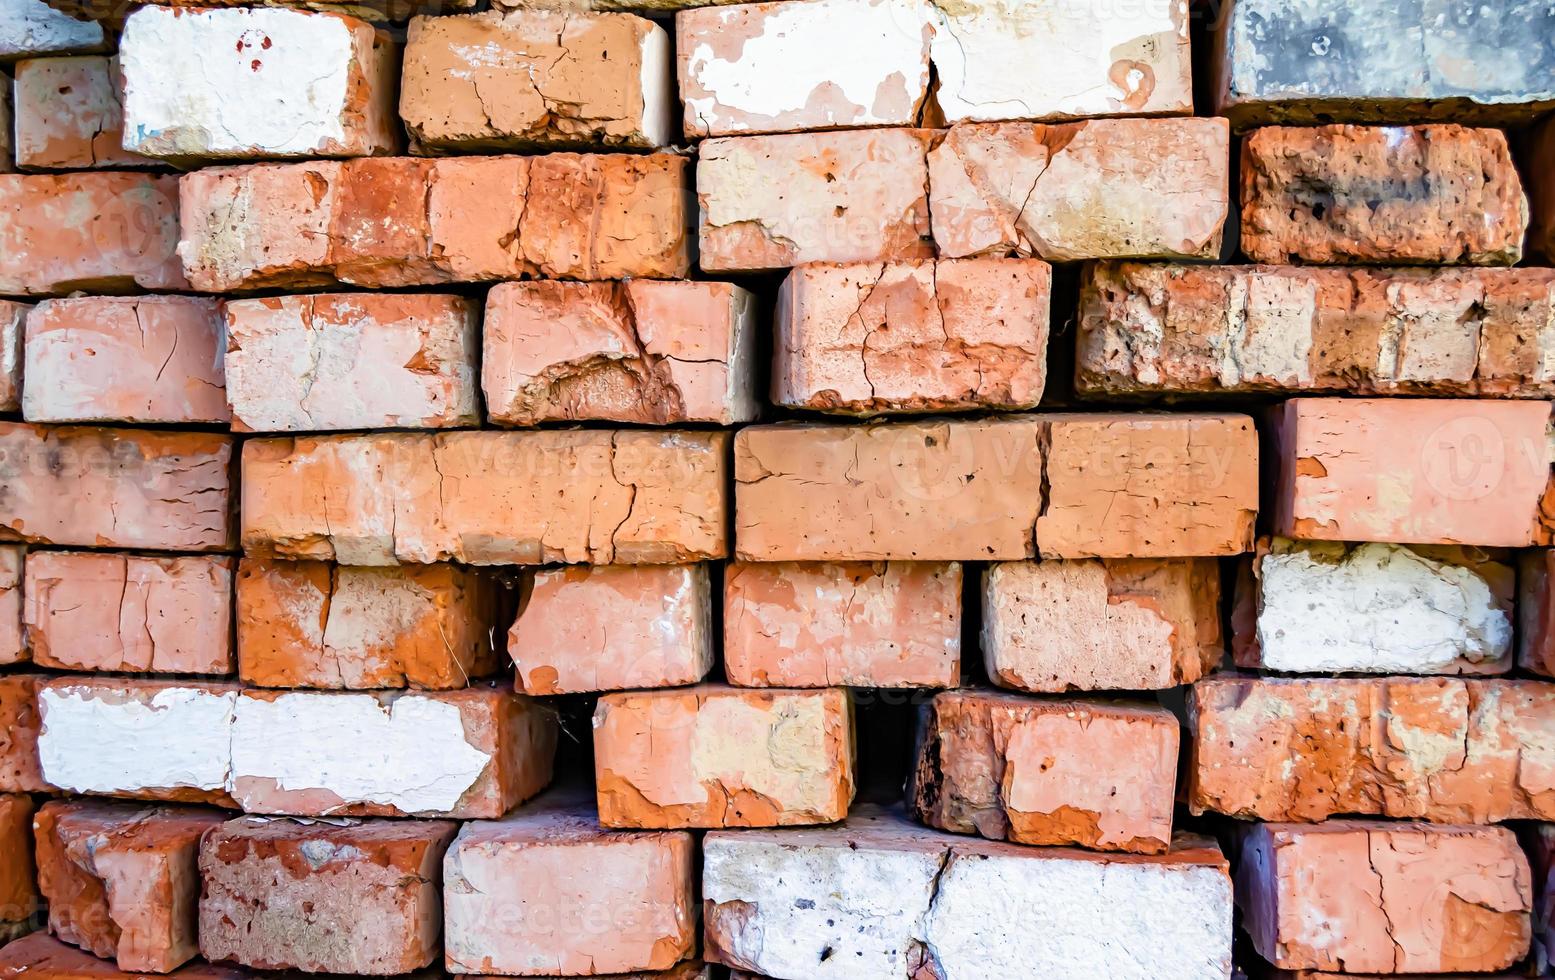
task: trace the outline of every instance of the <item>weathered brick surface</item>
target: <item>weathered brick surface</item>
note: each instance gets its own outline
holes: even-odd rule
[[[22,391],[21,374],[23,358],[23,342],[26,318],[32,307],[27,304],[0,299],[0,411],[11,412],[19,411]]]
[[[368,428],[435,428],[471,426],[479,422],[476,370],[479,347],[478,313],[472,300],[452,295],[338,293],[227,301],[222,307],[226,339],[225,366],[227,394],[236,431],[308,431]]]
[[[724,567],[722,664],[729,683],[747,687],[817,687],[840,686],[879,688],[954,687],[960,676],[962,567],[958,562],[734,562]]]
[[[50,790],[50,785],[44,782],[39,753],[39,733],[41,722],[39,707],[39,689],[48,679],[47,674],[7,673],[0,676],[0,793],[35,793]]]
[[[704,839],[703,890],[706,958],[761,975],[847,980],[860,976],[895,976],[1108,977],[1135,980],[1193,980],[1231,976],[1232,889],[1225,859],[1207,838],[1180,837],[1167,855],[1102,854],[959,838],[930,831],[873,807],[859,807],[842,826],[798,830],[713,832]],[[1004,908],[1020,907],[1023,921],[1042,928],[990,929]]]
[[[179,290],[189,288],[176,250],[179,239],[179,178],[142,173],[84,172],[67,174],[0,175],[0,295],[59,295],[76,291],[129,292],[141,289]]]
[[[1394,269],[1209,266],[1178,264],[1098,263],[1086,271],[1078,316],[1077,384],[1096,398],[1174,393],[1329,392],[1352,394],[1419,394],[1551,397],[1555,391],[1550,365],[1555,349],[1555,273],[1548,269]]]
[[[43,804],[34,821],[39,888],[49,905],[49,930],[54,936],[115,963],[121,971],[166,973],[199,955],[196,915],[201,883],[197,865],[201,836],[227,819],[220,811],[205,808],[151,807],[135,804],[82,800]]]
[[[1312,398],[1287,401],[1275,415],[1272,431],[1278,474],[1269,508],[1277,535],[1308,540],[1362,541],[1519,547],[1549,540],[1542,502],[1551,470],[1545,435],[1551,409],[1548,402],[1429,399],[1403,400]]]
[[[447,17],[418,17],[409,25],[399,109],[413,140],[422,148],[492,149],[547,147],[657,147],[676,142],[675,89],[668,31],[652,21],[629,14],[597,14],[565,9],[523,9]]]
[[[233,672],[233,558],[213,556],[162,557],[91,552],[33,551],[25,561],[23,623],[32,661],[40,667],[85,671],[221,675]]]
[[[231,417],[225,395],[220,316],[215,300],[185,296],[87,297],[45,300],[33,308],[26,321],[23,374],[27,381],[22,400],[23,415],[32,422],[227,423]]]
[[[477,571],[450,564],[397,568],[343,567],[326,562],[243,559],[236,580],[238,670],[243,682],[259,687],[345,689],[411,688],[436,690],[464,688],[472,678],[488,677],[498,669],[492,633],[498,627],[495,584]]]
[[[24,639],[22,621],[24,561],[24,547],[19,545],[0,545],[0,666],[24,661],[30,658]]]
[[[809,133],[705,140],[699,147],[696,174],[700,219],[698,264],[706,272],[770,270],[814,262],[892,261],[931,258],[927,153],[936,136],[928,130],[886,129],[824,133]]]
[[[536,572],[515,622],[508,633],[508,652],[517,668],[516,689],[529,694],[546,695],[687,685],[701,680],[713,666],[715,650],[709,565],[576,566]]]
[[[243,545],[252,556],[331,559],[345,564],[378,565],[456,560],[477,564],[536,564],[552,562],[657,563],[723,557],[726,552],[724,506],[727,436],[722,433],[588,430],[520,433],[476,432],[436,435],[391,434],[314,438],[248,440],[244,446]]]
[[[38,906],[39,896],[35,882],[37,877],[34,858],[32,829],[35,806],[33,799],[25,794],[0,793],[0,935],[9,939],[13,930],[20,928],[30,928],[30,921]]]
[[[802,266],[788,274],[777,299],[773,400],[779,405],[849,414],[972,409],[1029,409],[1040,402],[1046,378],[1051,269],[1041,260],[978,258],[906,263]]]
[[[453,974],[590,975],[669,969],[696,950],[693,865],[698,844],[690,833],[676,831],[628,833],[600,830],[592,803],[558,791],[499,820],[468,822],[453,842],[444,861],[445,961]]]
[[[1536,127],[1528,138],[1525,171],[1528,176],[1527,190],[1530,208],[1530,222],[1528,246],[1530,252],[1547,260],[1555,260],[1555,117],[1550,117]]]
[[[606,694],[598,702],[593,721],[596,782],[600,825],[615,828],[757,827],[829,823],[845,817],[854,792],[852,709],[846,690],[754,690],[709,685],[682,689]]]
[[[1316,825],[1262,824],[1242,826],[1235,894],[1255,949],[1278,967],[1402,973],[1498,970],[1515,964],[1529,949],[1533,889],[1529,864],[1510,829],[1496,827],[1460,827],[1345,820]]]
[[[1188,802],[1194,813],[1213,811],[1246,819],[1314,821],[1338,814],[1374,815],[1452,823],[1479,823],[1515,819],[1549,819],[1555,811],[1555,791],[1547,775],[1552,764],[1550,730],[1555,724],[1555,686],[1538,681],[1435,678],[1265,678],[1224,676],[1201,679],[1193,688],[1188,715],[1193,757],[1189,766]]]
[[[1238,583],[1234,621],[1236,661],[1242,666],[1298,673],[1343,672],[1422,674],[1500,674],[1511,669],[1516,575],[1509,554],[1455,546],[1407,546],[1375,543],[1301,542],[1280,538],[1260,540],[1257,552],[1246,560]]]
[[[115,965],[53,938],[45,931],[39,930],[0,949],[0,977],[34,980],[136,980],[147,975],[142,972],[121,971]],[[195,961],[166,974],[173,980],[249,980],[253,974],[241,969]]]
[[[1555,677],[1555,573],[1555,550],[1542,548],[1520,553],[1517,564],[1517,663],[1519,667],[1544,676]]]
[[[1519,260],[1529,219],[1528,205],[1503,132],[1448,125],[1413,127],[1372,127],[1335,125],[1312,128],[1266,127],[1244,138],[1241,165],[1241,248],[1253,261],[1268,263],[1360,263],[1510,265]]]
[[[520,282],[499,284],[488,293],[482,329],[482,386],[490,420],[500,425],[531,426],[545,421],[598,420],[653,424],[707,422],[727,425],[753,420],[759,411],[755,389],[758,305],[754,294],[728,283],[636,280],[619,283]]]
[[[15,161],[18,167],[45,169],[91,169],[144,166],[153,161],[122,148],[122,112],[118,63],[114,57],[88,56],[28,59],[16,64],[13,103]]]
[[[392,100],[398,63],[396,47],[370,24],[345,15],[283,8],[179,9],[150,5],[128,16],[119,46],[124,88],[124,147],[136,153],[186,162],[226,159],[392,154],[398,143]]]
[[[458,827],[450,821],[346,821],[339,825],[243,817],[228,822],[208,832],[198,852],[203,888],[199,901],[199,946],[208,960],[234,962],[248,967],[368,975],[400,975],[428,966],[437,958],[440,927],[439,879],[444,854]]]
[[[934,241],[943,257],[1016,254],[1061,261],[1095,258],[1214,258],[1220,253],[1222,230],[1228,214],[1229,131],[1223,119],[1105,119],[1055,125],[1029,123],[965,124],[953,127],[927,156]]]
[[[216,168],[193,172],[180,179],[182,242],[178,245],[195,289],[217,292],[268,287],[292,288],[346,283],[363,286],[402,286],[484,281],[532,275],[561,279],[675,278],[688,272],[688,160],[668,153],[647,156],[562,153],[536,157],[476,157],[424,160],[401,157]]]
[[[1119,703],[1035,700],[1012,694],[967,691],[941,693],[922,709],[917,763],[908,788],[908,806],[919,820],[939,829],[1025,844],[1065,845],[1153,854],[1166,852],[1170,846],[1179,736],[1177,720],[1164,707]]]
[[[109,47],[104,26],[97,21],[76,17],[55,9],[42,0],[11,0],[0,19],[0,62],[48,54],[70,54],[99,52]]]
[[[1084,559],[993,563],[983,575],[981,648],[989,678],[1000,686],[1031,692],[1062,692],[1072,690],[1158,690],[1192,682],[1218,666],[1224,655],[1220,610],[1221,589],[1218,562],[1213,559]]]
[[[207,551],[230,549],[235,540],[235,527],[229,499],[233,448],[231,437],[215,434],[76,427],[43,427],[0,421],[0,538],[67,546]]]

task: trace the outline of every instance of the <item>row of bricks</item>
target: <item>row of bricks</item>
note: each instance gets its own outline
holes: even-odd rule
[[[1211,841],[1182,834],[1160,856],[1104,855],[961,840],[907,823],[898,814],[865,805],[837,827],[784,832],[638,833],[599,830],[591,807],[571,792],[556,791],[498,821],[354,821],[309,823],[230,816],[214,810],[83,801],[46,803],[33,817],[30,799],[0,796],[0,908],[31,909],[41,891],[54,935],[131,971],[172,972],[196,955],[248,968],[370,975],[405,974],[441,961],[452,974],[585,975],[664,970],[697,952],[696,894],[701,891],[704,957],[736,967],[805,980],[908,975],[929,965],[954,978],[974,962],[986,971],[1005,957],[1020,967],[999,977],[1088,976],[1197,979],[1230,976],[1233,896],[1256,951],[1278,968],[1387,973],[1504,970],[1524,957],[1536,929],[1546,941],[1555,929],[1534,915],[1534,871],[1513,833],[1503,828],[1346,820],[1319,825],[1249,824],[1232,833],[1236,873]],[[1555,844],[1555,828],[1543,824],[1528,837],[1542,883]],[[1031,941],[996,930],[1014,906]],[[29,942],[69,958],[68,947],[40,936]],[[1155,944],[1151,956],[1128,961],[1135,941]],[[35,836],[38,892],[26,855]]]
[[[527,697],[483,684],[462,691],[353,693],[243,689],[231,683],[13,674],[0,675],[0,708],[9,726],[0,747],[0,791],[61,791],[172,801],[215,802],[258,814],[497,817],[549,782],[556,735],[555,713]],[[1319,821],[1335,815],[1358,814],[1458,823],[1554,818],[1555,685],[1543,681],[1475,678],[1258,678],[1218,673],[1195,682],[1189,696],[1184,795],[1191,810],[1259,820]],[[1126,702],[1044,699],[966,688],[927,697],[909,801],[922,820],[940,828],[1033,844],[1076,844],[1108,850],[1159,852],[1170,838],[1179,756],[1179,722],[1166,708]],[[851,702],[846,689],[752,689],[712,685],[602,694],[592,722],[600,822],[625,829],[825,824],[845,817],[855,788]]]
[[[238,432],[467,427],[482,420],[523,427],[549,421],[600,420],[633,423],[744,423],[756,418],[757,299],[728,283],[636,280],[620,283],[516,282],[489,291],[481,324],[472,300],[449,294],[334,293],[220,301],[198,297],[82,297],[27,304],[0,300],[0,407],[35,422],[231,423]],[[1120,263],[1089,266],[1083,276],[1077,323],[1077,384],[1084,397],[1124,397],[1179,392],[1326,391],[1539,397],[1555,396],[1555,271],[1547,269],[1356,270]],[[976,258],[905,263],[802,266],[790,272],[777,296],[771,400],[783,407],[862,415],[931,410],[1030,409],[1042,400],[1047,370],[1052,270],[1040,259]]]
[[[330,285],[405,286],[537,276],[562,279],[679,278],[690,272],[692,253],[686,230],[699,219],[699,264],[706,271],[774,269],[815,262],[889,261],[1011,253],[1064,261],[1094,258],[1216,258],[1229,214],[1229,136],[1223,119],[1108,119],[1051,126],[1033,123],[967,124],[946,131],[891,129],[742,137],[707,141],[700,146],[695,204],[688,185],[692,162],[677,155],[571,154],[424,159],[380,158],[214,168],[175,178],[127,171],[0,176],[0,294],[51,294],[86,288],[221,291]],[[1513,264],[1521,257],[1530,211],[1502,132],[1442,125],[1410,128],[1325,127],[1260,129],[1243,141],[1240,248],[1254,261]],[[1377,198],[1402,173],[1421,174],[1419,183]]]
[[[703,681],[719,656],[727,681],[745,687],[955,688],[961,677],[963,568],[956,562],[733,563],[722,568],[721,640],[713,634],[715,581],[708,565],[585,566],[528,572],[515,594],[479,570],[446,564],[385,568],[203,556],[160,557],[93,552],[32,551],[0,545],[0,661],[62,670],[239,676],[248,685],[279,688],[448,690],[496,674],[505,642],[522,693],[550,695],[675,686]],[[1555,550],[1526,551],[1515,569],[1508,554],[1451,546],[1351,545],[1264,539],[1241,566],[1231,638],[1238,666],[1297,673],[1503,674],[1514,666],[1514,623],[1519,625],[1516,662],[1524,670],[1555,677]],[[1219,562],[1193,558],[1053,560],[991,563],[981,579],[981,652],[988,677],[1001,686],[1031,692],[1159,690],[1194,681],[1220,664],[1224,653]]]
[[[475,564],[670,563],[727,557],[732,509],[735,553],[744,560],[1008,560],[1030,558],[1221,556],[1250,550],[1258,504],[1258,440],[1251,417],[1225,413],[1096,413],[856,426],[780,424],[728,432],[631,430],[405,433],[247,439],[242,443],[241,544],[252,555],[376,565],[456,560]],[[1292,399],[1272,413],[1272,534],[1300,539],[1521,547],[1549,543],[1547,401]],[[10,482],[0,500],[0,536],[68,547],[220,551],[235,545],[232,437],[217,434],[38,426],[0,422],[0,457]]]

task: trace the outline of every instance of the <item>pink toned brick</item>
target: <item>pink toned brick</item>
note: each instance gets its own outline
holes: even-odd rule
[[[24,560],[24,547],[16,545],[0,545],[0,665],[22,662],[30,658],[23,636],[22,615]]]
[[[23,169],[92,169],[143,166],[155,161],[122,148],[123,120],[119,71],[116,57],[86,56],[32,59],[19,62],[15,69],[14,106],[16,163]]]

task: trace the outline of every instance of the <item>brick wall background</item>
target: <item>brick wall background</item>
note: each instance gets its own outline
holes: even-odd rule
[[[0,944],[0,977],[228,980],[280,973],[817,980],[1185,980],[1546,974],[1555,918],[1546,886],[1555,848],[1555,268],[1555,9],[1533,0],[1346,3],[1335,0],[577,0],[374,0],[246,5],[234,0],[0,0]]]

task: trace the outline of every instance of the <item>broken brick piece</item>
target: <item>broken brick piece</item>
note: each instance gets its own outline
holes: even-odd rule
[[[1224,120],[1209,118],[1124,118],[1051,125],[1023,122],[956,125],[927,155],[934,241],[942,257],[1015,254],[1057,261],[1134,257],[1217,258],[1229,209],[1229,129]]]
[[[0,538],[66,546],[211,551],[232,548],[236,532],[229,498],[233,440],[221,434],[79,427],[46,427],[0,421]]]
[[[45,781],[40,759],[39,738],[40,729],[39,690],[50,678],[45,674],[8,673],[0,675],[0,793],[34,793],[48,791],[55,788]]]
[[[445,820],[379,820],[301,821],[240,817],[210,830],[200,848],[199,867],[204,886],[199,901],[199,946],[206,960],[234,962],[251,968],[365,975],[401,975],[430,965],[438,956],[441,919],[439,888],[443,856],[459,825]]]
[[[837,687],[820,690],[746,689],[707,685],[690,688],[604,694],[599,700],[593,720],[596,783],[601,826],[619,828],[753,827],[816,824],[843,819],[854,793],[852,708],[848,692]]]
[[[1555,788],[1547,777],[1555,758],[1555,684],[1522,680],[1438,678],[1263,678],[1217,675],[1198,680],[1191,692],[1188,715],[1193,757],[1189,765],[1188,803],[1195,814],[1210,811],[1244,819],[1318,821],[1336,814],[1372,815],[1450,823],[1483,823],[1514,819],[1550,820],[1555,814]]]
[[[118,59],[99,55],[27,59],[15,66],[14,96],[15,158],[18,166],[25,169],[94,169],[142,166],[155,162],[122,147],[123,124]]]
[[[479,423],[476,371],[479,337],[475,303],[463,297],[435,294],[343,293],[282,296],[223,303],[226,335],[225,370],[234,431],[312,431],[338,429],[467,427]]]
[[[201,836],[228,818],[218,809],[159,807],[88,800],[75,800],[44,803],[34,822],[40,891],[48,902],[50,932],[61,939],[115,963],[121,971],[168,973],[199,954],[196,918],[200,881],[197,863]]]
[[[737,554],[746,561],[907,560],[931,561],[1023,558],[1034,555],[1034,530],[1043,507],[1041,442],[1045,424],[1038,418],[1019,416],[977,421],[941,421],[868,426],[789,424],[746,427],[735,434],[734,460]]]
[[[689,160],[673,154],[634,155],[557,153],[533,157],[379,158],[214,168],[187,173],[180,181],[182,242],[178,246],[196,290],[218,292],[266,287],[303,288],[338,283],[383,287],[486,281],[533,276],[562,279],[681,278],[689,271]],[[0,215],[6,198],[0,177]]]
[[[1548,398],[1555,394],[1555,270],[1483,268],[1391,269],[1120,263],[1098,263],[1084,273],[1078,322],[1077,385],[1084,394],[1100,397],[1165,394],[1329,391],[1345,394],[1441,394]]]
[[[273,7],[216,9],[181,9],[152,5],[135,10],[126,20],[119,48],[123,76],[125,148],[136,153],[188,163],[205,160],[368,155],[393,153],[399,142],[392,98],[398,69],[398,47],[370,24],[343,14]]]
[[[26,318],[32,307],[28,304],[0,299],[0,412],[14,412],[20,409],[22,394],[23,343]],[[0,114],[0,123],[4,123],[3,114]],[[0,79],[0,91],[5,87]]]
[[[234,668],[231,639],[233,624],[233,559],[216,556],[161,557],[91,552],[33,551],[26,561],[23,612],[23,623],[33,662],[41,667],[86,671],[192,674],[230,674]]]
[[[1264,958],[1282,968],[1407,973],[1498,970],[1515,964],[1529,949],[1533,888],[1529,864],[1511,830],[1500,827],[1462,827],[1338,819],[1318,825],[1282,824],[1242,824],[1240,854],[1236,875],[1236,899],[1253,945]]]
[[[227,423],[231,418],[225,398],[220,316],[214,299],[185,296],[150,296],[142,297],[83,297],[45,300],[33,308],[26,322],[23,375],[27,380],[22,400],[23,415],[32,422]]]
[[[19,934],[16,930],[30,931],[40,900],[36,885],[37,875],[34,858],[33,827],[34,800],[24,793],[0,793],[0,948],[9,939]]]
[[[975,258],[907,263],[802,266],[793,270],[783,283],[777,302],[773,401],[789,407],[862,415],[892,412],[1033,408],[1040,402],[1046,378],[1051,269],[1044,261],[1029,259]]]
[[[861,805],[840,826],[821,828],[711,832],[704,837],[703,889],[706,958],[758,975],[850,980],[860,977],[1093,977],[1114,980],[1202,980],[1232,976],[1232,889],[1225,859],[1210,839],[1181,836],[1167,855],[1107,854],[1068,848],[1037,848],[951,836],[911,824],[898,813]],[[1002,908],[1019,908],[1023,928],[989,930]]]
[[[519,149],[539,147],[659,147],[676,142],[676,95],[668,31],[652,21],[632,14],[525,8],[510,11],[414,18],[408,29],[399,111],[420,149]]]
[[[800,687],[935,688],[956,686],[960,675],[962,566],[955,562],[733,562],[724,567],[723,660],[729,683],[744,687]]]
[[[1296,673],[1351,672],[1382,674],[1499,674],[1512,667],[1513,606],[1516,588],[1514,568],[1506,554],[1454,546],[1407,546],[1377,543],[1300,542],[1277,538],[1260,541],[1257,552],[1247,560],[1237,591],[1235,651],[1239,666]]]
[[[24,565],[24,547],[17,545],[0,545],[0,665],[14,664],[29,659],[30,655],[24,639],[22,616]]]
[[[600,829],[592,803],[557,791],[498,820],[467,822],[448,850],[443,866],[445,959],[451,974],[592,975],[669,969],[696,950],[693,874],[697,845],[691,833],[671,831],[633,833]]]
[[[628,564],[684,562],[725,556],[726,434],[721,432],[553,430],[536,432],[390,433],[350,436],[246,440],[243,464],[243,545],[250,556],[331,559],[345,564],[378,565],[456,560],[475,564],[612,563]]]
[[[1275,417],[1278,475],[1272,508],[1274,534],[1297,539],[1522,547],[1548,540],[1541,504],[1551,472],[1545,432],[1550,418],[1550,403],[1494,400],[1304,398],[1287,401]]]
[[[0,295],[59,295],[81,290],[105,292],[189,289],[176,249],[179,238],[179,177],[133,172],[82,172],[64,174],[0,175]]]
[[[1220,619],[1220,579],[1218,561],[1207,558],[1180,559],[1091,559],[993,563],[985,573],[983,583],[982,649],[989,678],[1001,686],[1031,692],[1062,692],[1072,690],[1160,690],[1192,682],[1217,667],[1225,652]]]
[[[1044,447],[1047,496],[1043,513],[1035,522],[1037,551],[1045,558],[1224,556],[1251,549],[1259,497],[1258,474],[1259,443],[1251,417],[1236,414],[1183,412],[1170,414],[1128,413],[1060,414],[1042,417],[1048,434]]]
[[[1265,127],[1244,138],[1241,165],[1241,249],[1256,263],[1354,263],[1513,265],[1520,258],[1530,212],[1503,132],[1446,125],[1390,127],[1331,125],[1314,127]]]
[[[713,666],[712,604],[708,564],[687,565],[577,566],[535,572],[523,605],[508,634],[508,651],[517,669],[517,690],[528,694],[546,695],[687,685],[700,681]]]
[[[638,280],[620,283],[535,281],[498,284],[487,295],[481,355],[482,384],[489,418],[498,424],[530,426],[546,421],[596,420],[659,424],[697,421],[727,425],[754,420],[759,409],[754,389],[757,303],[753,293],[728,283]]]
[[[1179,737],[1177,720],[1166,708],[1124,703],[1044,700],[997,692],[959,691],[938,694],[923,709],[917,762],[907,796],[913,814],[927,825],[954,832],[1035,845],[1068,845],[1141,853],[1165,853],[1170,845]]]
[[[930,240],[927,153],[935,134],[929,130],[883,129],[710,139],[699,144],[696,177],[700,216],[699,263],[704,272],[773,270],[813,262],[891,261],[932,258],[934,251]]]
[[[237,575],[237,646],[240,677],[249,685],[273,688],[373,689],[400,688],[457,689],[498,669],[493,645],[497,602],[494,583],[477,571],[449,564],[394,568],[347,567],[329,563],[243,559]]]
[[[115,965],[53,938],[45,931],[39,930],[0,948],[0,978],[7,980],[146,980],[146,973],[137,971],[122,971]],[[252,980],[252,974],[242,970],[195,961],[168,973],[169,980]]]

